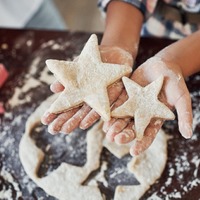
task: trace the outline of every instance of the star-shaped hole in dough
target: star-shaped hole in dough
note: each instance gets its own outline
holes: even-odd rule
[[[99,50],[97,37],[94,33],[89,39],[85,45],[77,61],[68,61],[50,60],[52,59],[46,61],[47,66],[61,84],[63,84],[65,88],[61,93],[58,98],[50,107],[49,112],[52,113],[59,113],[79,106],[85,102],[92,108],[102,117],[104,121],[108,121],[110,118],[110,105],[107,91],[107,87],[118,80],[123,76],[130,74],[132,70],[131,66],[115,64],[105,63],[102,62]]]
[[[111,116],[120,118],[127,117],[134,117],[134,127],[136,134],[136,139],[141,140],[144,134],[144,132],[146,128],[150,122],[152,118],[170,119],[174,119],[175,117],[172,111],[164,104],[158,100],[158,95],[162,87],[164,77],[162,76],[156,80],[145,87],[142,87],[129,78],[125,77],[122,78],[124,84],[128,95],[128,100],[123,104],[114,110],[112,111]]]

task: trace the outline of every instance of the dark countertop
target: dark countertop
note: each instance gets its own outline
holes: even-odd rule
[[[45,67],[44,63],[47,58],[64,59],[70,59],[79,54],[84,45],[91,33],[75,32],[41,31],[0,29],[0,63],[4,63],[10,74],[9,78],[5,84],[0,90],[0,102],[3,102],[6,110],[5,114],[0,116],[0,194],[4,192],[10,195],[10,199],[39,199],[41,196],[44,199],[55,199],[48,196],[29,179],[25,173],[19,159],[18,152],[19,143],[25,128],[25,123],[27,118],[44,99],[51,94],[48,84],[40,79],[39,84],[35,87],[28,90],[23,87],[29,78],[36,80],[42,77],[40,73]],[[166,167],[161,177],[146,193],[142,199],[147,199],[155,194],[162,199],[200,199],[200,158],[199,154],[200,150],[200,74],[196,74],[187,80],[187,84],[192,97],[194,117],[194,135],[191,140],[186,140],[180,136],[177,127],[177,120],[164,123],[164,129],[173,138],[168,141],[168,159]],[[76,139],[83,141],[86,134],[79,133],[86,131],[76,130],[77,134],[73,135],[74,140],[71,144],[77,149],[83,149],[72,156],[63,141],[66,141],[65,136],[61,135],[57,139],[47,133],[46,127],[40,125],[32,132],[37,145],[45,151],[47,155],[39,170],[39,175],[42,176],[56,168],[62,161],[81,166],[85,163],[86,159],[85,151],[86,147],[86,143],[78,143]],[[108,189],[101,184],[99,186],[101,190],[107,197],[107,199],[111,199],[114,189],[118,182],[117,178],[111,181],[108,176],[116,166],[126,165],[127,160],[130,160],[130,156],[126,156],[120,161],[104,149],[101,157],[101,161],[107,161],[110,168],[105,172],[105,176],[108,182]],[[173,41],[165,39],[142,38],[136,65],[137,66],[148,58]],[[129,177],[125,172],[124,178],[128,180],[123,184],[134,184],[137,182],[134,177]],[[17,96],[17,100],[12,96],[17,93],[17,88],[22,88]],[[33,70],[31,74],[27,75],[30,69]],[[99,40],[103,34],[98,34]],[[39,131],[44,134],[35,134]],[[46,147],[51,144],[50,150]],[[10,101],[11,97],[14,104]]]

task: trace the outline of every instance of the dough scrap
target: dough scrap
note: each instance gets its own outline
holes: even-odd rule
[[[82,51],[77,61],[71,61],[47,60],[46,63],[49,69],[55,76],[59,82],[63,84],[65,88],[60,95],[49,108],[49,113],[60,113],[67,110],[71,109],[80,105],[84,102],[88,104],[92,108],[101,116],[103,120],[108,121],[110,118],[110,105],[108,96],[107,91],[107,87],[118,80],[123,76],[130,74],[132,70],[130,66],[116,64],[102,63],[98,45],[97,35],[92,34]]]
[[[145,87],[142,87],[129,78],[125,77],[122,78],[124,84],[129,98],[126,102],[114,110],[112,111],[111,115],[114,117],[122,118],[123,117],[134,117],[134,128],[136,133],[136,137],[139,141],[143,138],[144,132],[146,128],[150,122],[152,118],[170,119],[174,119],[176,117],[175,116],[171,110],[164,104],[159,101],[157,97],[162,87],[164,77],[162,75],[161,77],[151,83]]]
[[[83,167],[79,167],[65,163],[63,163],[55,170],[45,177],[39,178],[37,175],[38,170],[41,163],[44,158],[44,154],[41,149],[38,148],[32,138],[30,137],[31,131],[40,121],[40,119],[44,112],[59,95],[55,94],[50,97],[39,106],[29,117],[26,123],[25,132],[21,140],[19,148],[19,153],[21,162],[26,172],[31,179],[48,194],[62,200],[75,200],[79,199],[86,200],[104,200],[97,186],[85,186],[81,185],[87,178],[90,173],[98,168],[100,164],[100,156],[102,149],[103,140],[105,135],[102,129],[102,122],[98,123],[89,130],[87,134],[87,162]],[[165,134],[162,131],[156,138],[150,148],[140,155],[136,157],[134,157],[128,165],[129,171],[134,174],[137,179],[141,184],[139,185],[125,186],[121,185],[116,187],[114,200],[128,200],[126,199],[136,200],[140,198],[149,188],[161,175],[166,163],[167,157],[167,139]],[[112,150],[115,154],[114,150],[118,150],[115,146]]]
[[[109,142],[105,137],[103,141],[103,146],[107,149],[114,155],[118,158],[120,159],[121,158],[129,153],[130,145],[128,144],[119,145],[114,142]]]
[[[134,157],[128,164],[128,167],[129,171],[133,173],[136,178],[140,183],[140,185],[128,186],[117,186],[115,193],[114,200],[128,200],[126,199],[136,200],[140,199],[144,194],[150,187],[161,175],[165,167],[167,160],[167,142],[168,138],[166,134],[165,134],[163,130],[160,130],[152,145],[143,153],[138,156]]]
[[[93,131],[88,131],[87,138],[87,162],[83,167],[79,167],[65,163],[61,163],[61,165],[55,170],[45,177],[39,178],[37,175],[38,170],[41,163],[44,158],[44,154],[41,149],[38,148],[35,143],[30,136],[31,131],[40,121],[42,115],[46,108],[50,106],[53,100],[57,99],[57,95],[53,95],[40,105],[35,111],[28,119],[26,125],[25,132],[21,140],[19,148],[19,154],[21,162],[26,172],[31,179],[48,194],[53,196],[61,200],[73,200],[78,199],[87,200],[92,199],[98,200],[102,200],[102,196],[97,186],[84,186],[80,184],[87,178],[90,173],[98,168],[100,164],[100,156],[102,148],[102,142],[104,135],[95,130],[99,130],[99,123],[95,126]]]

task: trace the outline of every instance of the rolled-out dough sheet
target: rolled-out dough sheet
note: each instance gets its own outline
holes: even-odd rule
[[[52,95],[37,108],[27,120],[26,125],[25,132],[21,140],[19,148],[20,159],[25,170],[29,177],[48,194],[62,200],[75,200],[79,199],[84,200],[102,200],[103,198],[98,187],[96,186],[83,186],[82,184],[87,178],[91,172],[99,168],[100,164],[100,157],[103,145],[104,134],[102,130],[102,122],[96,124],[87,134],[87,162],[83,167],[79,167],[65,163],[61,163],[61,165],[47,176],[39,178],[37,174],[40,165],[44,157],[44,153],[36,145],[34,140],[30,137],[31,131],[40,121],[41,117],[45,111],[57,97],[57,95]],[[161,175],[166,163],[167,155],[167,137],[162,131],[157,137],[151,147],[144,153],[132,159],[132,160],[128,165],[129,170],[132,172],[141,184],[132,186],[124,186],[122,185],[117,187],[115,193],[114,200],[138,199],[148,190],[149,186],[155,182]],[[124,155],[127,150],[125,146]],[[112,151],[115,155],[115,150]],[[116,147],[111,149],[117,149]]]

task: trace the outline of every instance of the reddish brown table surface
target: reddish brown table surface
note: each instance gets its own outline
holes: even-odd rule
[[[15,182],[19,187],[21,194],[20,199],[38,199],[42,197],[50,200],[54,198],[47,195],[30,180],[27,177],[20,162],[18,154],[18,146],[21,138],[24,131],[26,119],[43,100],[51,93],[47,84],[43,83],[38,87],[27,93],[23,91],[20,98],[24,99],[28,95],[31,101],[16,106],[12,108],[9,104],[9,100],[12,96],[16,87],[22,87],[27,73],[35,58],[39,56],[40,60],[36,65],[38,73],[33,74],[35,79],[39,75],[39,71],[44,68],[44,63],[47,58],[65,59],[72,59],[74,55],[78,55],[91,33],[75,32],[41,31],[27,30],[18,30],[0,29],[0,63],[4,63],[10,74],[9,78],[5,84],[0,90],[0,102],[3,102],[6,110],[5,114],[0,116],[0,169],[2,173],[0,173],[0,191],[11,191],[11,199],[16,199],[20,192],[16,190]],[[186,140],[181,137],[178,131],[177,124],[177,120],[165,123],[164,129],[174,138],[168,141],[168,158],[166,167],[161,177],[141,199],[148,199],[154,194],[163,199],[200,199],[200,123],[200,74],[196,74],[186,81],[192,97],[195,122],[194,125],[194,135],[192,139]],[[54,140],[47,132],[46,127],[41,126],[37,127],[45,134],[39,136],[33,132],[33,136],[37,144],[40,148],[44,149],[48,143],[52,143],[51,151],[48,152],[39,172],[41,176],[57,167],[62,161],[81,166],[86,160],[86,155],[84,151],[79,151],[72,158],[67,152],[66,147],[62,144],[57,144],[58,140]],[[161,49],[174,41],[164,39],[142,38],[138,57],[136,63],[136,67]],[[105,175],[109,185],[107,189],[101,184],[99,184],[100,189],[107,197],[107,199],[111,199],[115,188],[117,184],[117,180],[108,179],[115,167],[126,163],[131,158],[127,156],[121,160],[116,158],[104,149],[101,158],[102,161],[107,160],[109,164],[109,168]],[[79,144],[75,142],[85,135],[79,132],[86,132],[77,129],[77,133],[74,137],[74,149],[85,149],[87,144]],[[124,184],[138,184],[134,177],[128,177]],[[12,181],[5,178],[5,171],[9,173],[12,177]],[[51,48],[55,44],[62,46],[64,48]],[[20,117],[20,123],[15,122],[16,117]],[[123,175],[117,179],[125,179],[127,175]],[[60,136],[60,141],[64,140],[63,136]],[[103,34],[98,34],[99,40]]]

